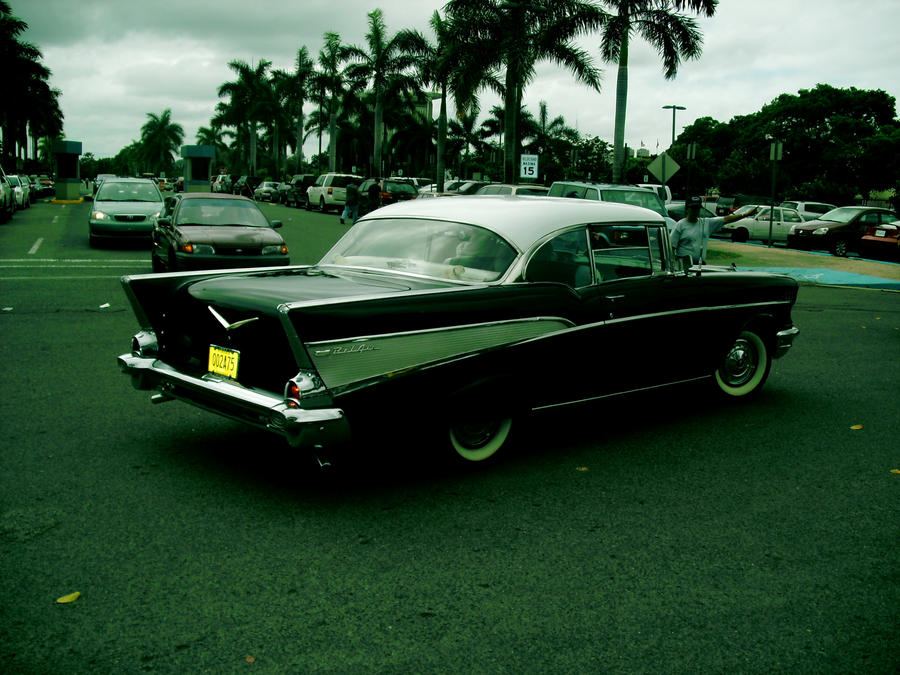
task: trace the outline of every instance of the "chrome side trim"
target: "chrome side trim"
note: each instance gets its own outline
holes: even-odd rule
[[[710,377],[710,375],[680,380],[662,384],[643,387],[585,398],[533,407],[531,411],[538,411],[562,407],[604,399],[616,397],[639,392],[648,391],[704,380]]]
[[[382,376],[388,376],[414,368],[506,345],[526,341],[570,328],[573,324],[565,319],[549,317],[545,318],[531,318],[408,332],[308,343],[307,348],[316,369],[329,389],[339,388],[346,385]]]

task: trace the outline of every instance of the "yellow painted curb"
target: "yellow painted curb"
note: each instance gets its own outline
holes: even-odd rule
[[[75,204],[84,202],[84,198],[81,198],[77,200],[61,200],[55,199],[49,200],[49,203],[58,204]]]

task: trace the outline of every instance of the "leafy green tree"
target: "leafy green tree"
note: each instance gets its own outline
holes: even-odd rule
[[[662,58],[666,80],[676,77],[681,60],[700,57],[702,45],[702,37],[694,19],[678,13],[685,8],[710,16],[714,14],[718,0],[604,0],[604,3],[615,10],[602,25],[601,53],[604,60],[618,65],[614,141],[613,182],[622,182],[622,172],[624,164],[624,145],[628,79],[628,62],[630,41],[634,34],[640,35],[656,49]]]
[[[384,175],[382,152],[385,133],[383,117],[386,97],[395,97],[417,91],[417,82],[407,71],[415,66],[416,62],[415,56],[401,49],[402,37],[396,34],[392,37],[388,38],[382,12],[379,8],[369,13],[369,30],[366,35],[367,51],[355,46],[346,47],[345,55],[351,62],[345,69],[345,74],[350,81],[355,83],[357,89],[364,83],[369,83],[375,95],[374,106],[374,131],[373,168],[375,175]]]
[[[314,82],[314,64],[305,46],[301,46],[297,52],[293,71],[289,73],[285,88],[285,97],[286,111],[295,119],[294,149],[296,157],[295,173],[300,173],[303,160],[304,122],[304,103],[311,98],[311,92]]]
[[[588,53],[576,46],[573,40],[602,26],[607,18],[606,13],[592,3],[582,0],[555,0],[551,2],[536,0],[450,0],[446,6],[447,13],[460,27],[459,39],[464,43],[462,68],[469,72],[482,72],[498,69],[505,70],[503,91],[505,112],[504,149],[504,181],[514,182],[517,176],[516,161],[520,137],[517,128],[523,91],[534,76],[537,61],[550,60],[568,69],[579,80],[599,92],[600,74]]]
[[[538,118],[533,122],[533,131],[530,140],[525,147],[531,152],[539,155],[539,168],[547,183],[560,179],[564,176],[564,167],[570,162],[571,152],[577,143],[579,136],[577,131],[567,126],[564,118],[560,116],[551,119],[546,101],[540,101]]]
[[[174,155],[181,146],[184,135],[183,127],[171,120],[171,109],[165,109],[161,114],[147,113],[148,120],[141,129],[141,138],[142,158],[150,169],[157,175],[171,166],[174,160]]]
[[[224,166],[228,165],[229,150],[225,138],[225,133],[221,127],[211,123],[209,127],[203,126],[199,127],[196,135],[196,142],[201,145],[211,146],[215,149],[217,165]]]

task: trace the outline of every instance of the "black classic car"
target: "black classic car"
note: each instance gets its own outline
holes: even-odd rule
[[[439,200],[414,200],[382,208],[360,219],[316,265],[252,270],[130,276],[122,280],[141,328],[117,363],[138,389],[154,390],[154,401],[178,399],[276,433],[319,455],[390,420],[398,424],[425,419],[464,460],[487,460],[505,443],[519,414],[643,389],[706,380],[725,397],[748,397],[763,387],[773,359],[786,353],[798,331],[790,319],[798,284],[787,276],[712,267],[677,269],[662,216],[636,206],[564,198],[483,196]]]

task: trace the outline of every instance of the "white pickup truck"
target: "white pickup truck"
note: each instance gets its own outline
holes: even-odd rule
[[[307,188],[306,210],[310,210],[315,207],[322,212],[332,209],[340,211],[344,206],[346,198],[346,186],[351,183],[359,184],[364,180],[361,176],[350,174],[326,173],[319,176],[314,184]]]

